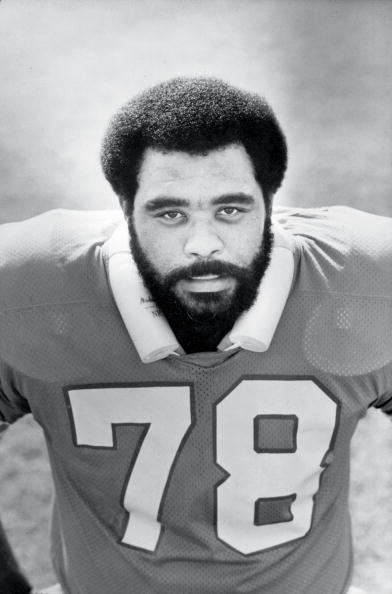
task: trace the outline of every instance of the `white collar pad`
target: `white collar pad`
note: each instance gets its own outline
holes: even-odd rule
[[[153,300],[145,286],[132,257],[129,244],[129,233],[127,225],[123,220],[103,248],[107,257],[109,282],[116,304],[124,323],[143,363],[153,362],[171,355],[179,355],[184,353],[166,319]],[[281,316],[291,288],[294,271],[294,259],[291,238],[278,223],[273,222],[274,242],[270,264],[261,281],[256,299],[253,305],[237,319],[231,331],[218,345],[218,349],[222,351],[240,348],[257,352],[262,352],[268,349]]]

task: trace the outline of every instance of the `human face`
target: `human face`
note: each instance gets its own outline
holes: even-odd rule
[[[200,155],[191,155],[180,151],[164,153],[152,148],[147,149],[139,172],[138,189],[135,196],[132,225],[137,237],[140,248],[154,269],[158,279],[163,282],[170,276],[175,279],[172,289],[177,298],[191,312],[201,312],[206,309],[221,310],[228,305],[238,284],[236,271],[247,270],[260,249],[266,214],[262,192],[255,178],[252,163],[243,146],[234,144]]]

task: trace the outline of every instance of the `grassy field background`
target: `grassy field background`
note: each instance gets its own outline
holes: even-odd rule
[[[100,171],[98,155],[103,131],[112,112],[138,90],[174,75],[214,75],[260,93],[272,103],[286,133],[290,150],[290,163],[285,183],[277,198],[277,203],[304,206],[341,203],[392,217],[391,175],[392,89],[391,54],[392,2],[385,0],[308,1],[210,0],[101,0],[0,0],[0,222],[22,219],[54,207],[89,209],[118,207]],[[0,449],[0,513],[24,569],[37,588],[53,581],[48,539],[51,492],[50,474],[42,434],[31,418],[24,418],[7,432]],[[392,431],[383,415],[371,412],[360,426],[353,442],[352,503],[356,559],[355,582],[369,589],[369,594],[392,594],[392,460]]]

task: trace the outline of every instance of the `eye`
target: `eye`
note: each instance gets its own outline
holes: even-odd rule
[[[222,208],[216,213],[220,216],[228,218],[232,218],[236,216],[242,212],[241,210],[236,207],[232,206],[229,206]]]
[[[182,212],[172,210],[174,211],[167,211],[158,215],[159,217],[160,218],[166,222],[171,223],[175,223],[181,221],[185,218],[185,216]]]

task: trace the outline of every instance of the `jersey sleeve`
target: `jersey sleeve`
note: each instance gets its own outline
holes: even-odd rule
[[[380,409],[386,414],[390,417],[390,418],[392,422],[392,391],[382,396],[384,397],[382,397],[378,402],[379,403],[375,404],[375,408],[379,408]]]
[[[12,376],[12,373],[8,366],[1,362],[0,363],[0,435],[7,427],[10,424],[31,411],[27,401],[18,390],[16,383]]]
[[[383,412],[392,420],[392,363],[384,368],[378,375],[376,379],[379,389],[378,391],[380,395],[377,399],[373,404],[374,408],[379,409]]]
[[[17,223],[8,223],[0,226],[0,421],[10,423],[29,412],[32,393],[31,377],[38,379],[48,373],[53,375],[54,371],[50,365],[50,350],[54,344],[61,343],[66,321],[62,305],[76,303],[80,301],[96,303],[96,286],[92,283],[91,265],[100,259],[100,247],[114,231],[123,216],[117,211],[72,211],[57,209]],[[102,274],[97,282],[99,292],[105,285],[106,279]]]
[[[368,402],[388,413],[392,404],[388,399],[392,392],[392,218],[372,214],[342,206],[332,206],[319,209],[277,209],[275,214],[280,222],[294,237],[301,257],[297,267],[297,292],[302,295],[303,300],[314,300],[314,307],[306,325],[304,343],[307,358],[315,367],[328,373],[348,377],[359,376],[370,379],[374,388]],[[371,402],[375,393],[377,398]]]

